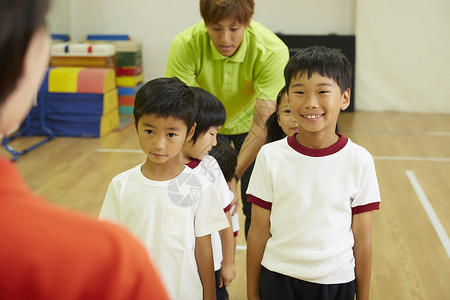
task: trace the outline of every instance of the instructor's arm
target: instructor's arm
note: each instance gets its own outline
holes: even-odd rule
[[[260,149],[264,145],[266,137],[266,132],[267,132],[265,123],[268,117],[275,111],[276,107],[276,102],[274,101],[256,99],[254,112],[253,115],[253,121],[249,132],[242,146],[238,156],[238,163],[236,169],[236,174],[238,177],[240,179],[246,170],[254,160]]]

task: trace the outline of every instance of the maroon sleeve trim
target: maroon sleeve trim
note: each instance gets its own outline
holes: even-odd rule
[[[379,208],[380,202],[373,202],[375,203],[370,203],[366,205],[358,206],[352,208],[352,214],[358,214],[366,212],[375,210],[379,210]]]
[[[270,210],[271,210],[272,204],[272,203],[265,201],[250,194],[247,194],[247,201],[257,205],[258,206],[265,209]]]
[[[237,237],[238,235],[238,231],[234,231],[236,232],[233,232],[234,237]]]
[[[231,202],[228,206],[223,209],[225,213],[229,212],[231,209]]]

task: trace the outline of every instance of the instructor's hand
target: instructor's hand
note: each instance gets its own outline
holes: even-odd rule
[[[237,213],[239,204],[239,196],[237,190],[237,182],[236,178],[233,178],[228,184],[228,185],[230,189],[233,193],[234,194],[234,198],[231,202],[231,207],[234,208],[231,212],[231,216],[233,216]]]

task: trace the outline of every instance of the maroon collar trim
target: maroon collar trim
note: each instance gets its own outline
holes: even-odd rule
[[[191,168],[192,169],[194,169],[199,165],[201,161],[197,159],[193,159],[192,161],[187,164],[187,166]]]
[[[348,139],[340,134],[338,134],[339,140],[334,144],[326,148],[316,149],[309,148],[302,145],[296,140],[296,134],[289,137],[287,141],[289,146],[296,151],[304,155],[314,157],[321,157],[331,155],[339,151],[344,148],[348,141]]]

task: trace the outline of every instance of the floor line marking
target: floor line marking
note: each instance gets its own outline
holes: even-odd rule
[[[138,153],[142,154],[143,152],[142,150],[136,149],[97,149],[97,152],[108,153]]]
[[[247,246],[245,245],[237,245],[236,248],[236,250],[246,250],[247,248]]]
[[[394,134],[401,135],[421,135],[442,136],[450,136],[450,132],[448,131],[426,131],[422,132],[406,131],[392,131],[372,130],[357,130],[349,129],[347,130],[340,130],[341,132],[346,133],[354,133],[361,134],[359,133],[374,134],[389,134],[396,135]]]
[[[426,132],[427,135],[444,136],[450,136],[450,132],[442,131],[429,131],[431,132]]]
[[[439,219],[427,197],[415,175],[413,171],[409,170],[405,170],[406,174],[417,195],[429,218],[443,246],[446,251],[449,258],[450,258],[450,240],[446,232]]]
[[[394,160],[401,161],[399,160],[408,161],[423,161],[442,162],[450,162],[450,158],[442,157],[418,157],[398,156],[374,156],[372,157],[376,160]]]

